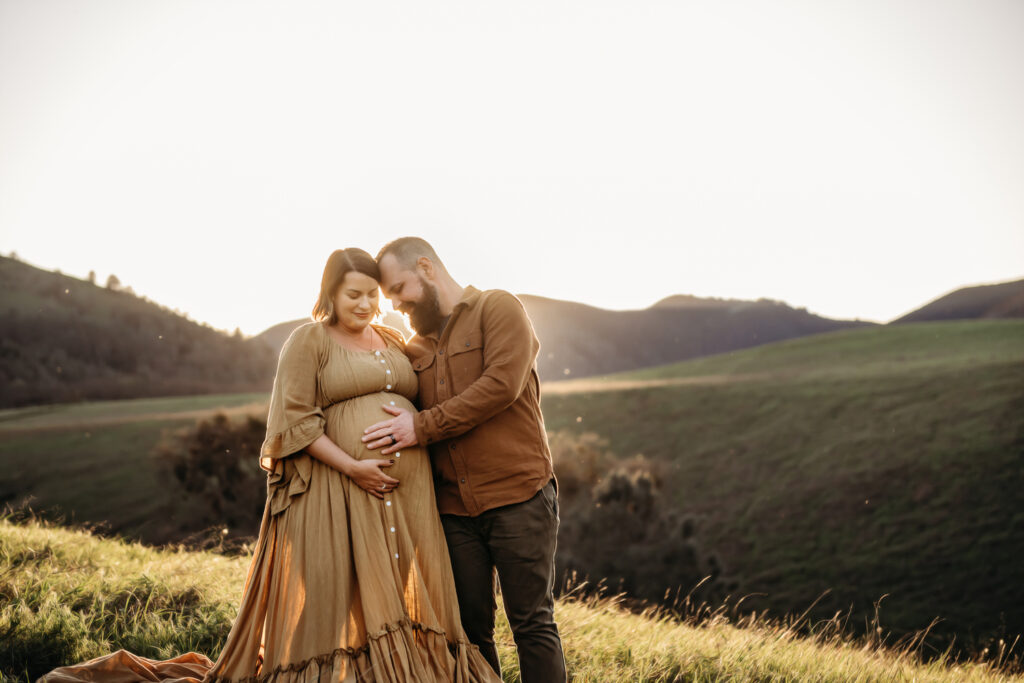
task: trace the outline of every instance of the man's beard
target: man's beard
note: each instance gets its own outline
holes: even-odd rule
[[[419,301],[407,306],[411,326],[419,335],[427,335],[440,331],[446,317],[441,314],[438,292],[437,288],[420,276],[423,295]]]

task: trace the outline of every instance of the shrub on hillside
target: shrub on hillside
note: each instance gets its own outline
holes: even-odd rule
[[[158,446],[156,455],[161,461],[161,465],[181,491],[181,501],[174,514],[179,537],[215,527],[227,530],[232,537],[256,536],[266,497],[265,474],[258,464],[258,454],[265,435],[266,425],[263,419],[251,416],[235,421],[221,412],[210,418],[201,420],[195,426],[182,429],[170,435]]]
[[[658,473],[650,462],[640,457],[621,461],[607,451],[607,443],[595,435],[586,433],[581,435],[553,434],[550,440],[560,487],[561,524],[556,562],[561,574],[580,577],[631,597],[671,607],[677,596],[690,595],[696,603],[717,601],[736,588],[735,582],[724,576],[716,556],[703,550],[695,537],[695,521],[679,513],[661,494]]]

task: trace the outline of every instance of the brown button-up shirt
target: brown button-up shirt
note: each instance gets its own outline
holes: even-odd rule
[[[522,304],[513,294],[500,290],[480,291],[467,286],[440,338],[418,335],[408,342],[406,351],[419,378],[419,411],[413,419],[419,444],[429,446],[440,513],[475,516],[489,509],[529,499],[553,477],[552,461],[540,406],[540,388],[536,365],[539,343]]]

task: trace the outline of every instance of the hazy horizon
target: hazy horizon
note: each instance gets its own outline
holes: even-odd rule
[[[121,281],[118,277],[120,291],[127,289],[137,296],[142,296],[156,304],[180,313],[197,323],[207,325],[215,329],[230,333],[237,328],[247,337],[256,336],[279,324],[310,317],[308,312],[298,312],[293,316],[272,322],[256,330],[245,330],[239,325],[222,325],[213,321],[198,319],[187,311],[176,309],[135,290],[130,283]],[[890,322],[954,291],[970,287],[992,285],[1024,280],[1024,275],[1006,280],[967,283],[931,297],[887,320],[872,320],[862,317],[839,318],[815,311],[809,312],[822,317],[839,320],[854,320],[882,324]],[[642,310],[653,306],[662,300],[675,296],[695,296],[684,292],[676,292],[659,297],[646,305],[633,308],[615,308],[566,299],[561,299],[538,292],[513,292],[518,296],[530,296],[572,303],[579,303],[605,310],[616,311]],[[56,272],[85,281],[89,280],[87,275],[69,273],[58,268],[47,268],[42,265],[28,261],[15,252],[13,256],[22,263],[52,272]],[[382,309],[385,314],[393,312],[398,315],[403,315],[393,309],[386,299],[382,299]],[[106,278],[94,272],[96,286],[105,287]],[[732,297],[718,297],[710,295],[697,298],[706,299],[739,300]],[[800,308],[790,302],[782,302],[795,308]],[[743,299],[743,301],[756,301],[756,299]],[[12,253],[2,255],[10,257]],[[407,320],[405,327],[409,328]]]
[[[81,278],[93,269],[101,285],[111,273],[139,294],[215,327],[253,333],[308,314],[329,251],[355,245],[373,253],[393,237],[416,233],[432,242],[458,282],[621,310],[645,308],[672,294],[739,299],[770,298],[831,318],[887,322],[957,288],[1024,278],[1024,4],[1011,0],[815,2],[811,0],[721,3],[530,1],[503,6],[451,0],[428,6],[405,1],[359,5],[304,1],[283,6],[268,2],[0,0],[0,252]]]

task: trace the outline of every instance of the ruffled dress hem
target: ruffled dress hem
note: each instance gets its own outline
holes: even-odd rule
[[[473,683],[499,680],[477,647],[465,640],[449,641],[445,632],[408,619],[404,619],[368,636],[366,644],[358,648],[341,648],[294,663],[279,666],[257,675],[235,678],[210,675],[203,679],[203,683],[326,683],[330,681],[354,681],[358,683],[413,683],[425,681],[451,681],[455,683]]]

